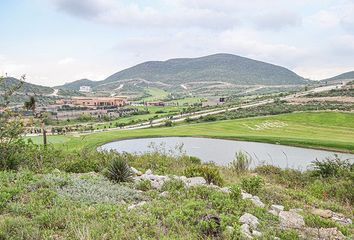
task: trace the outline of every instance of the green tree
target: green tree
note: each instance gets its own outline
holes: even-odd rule
[[[10,86],[6,84],[6,80],[2,77],[0,77],[0,83],[2,86],[2,92],[0,95],[0,159],[0,169],[12,169],[16,168],[17,164],[17,160],[16,156],[20,151],[19,149],[23,146],[22,135],[24,131],[22,122],[21,115],[11,110],[9,106],[11,97],[17,90],[21,88],[25,79],[25,76],[22,76],[21,81],[17,84]]]

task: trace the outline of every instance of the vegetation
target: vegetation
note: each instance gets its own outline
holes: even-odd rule
[[[128,164],[124,159],[120,158],[114,158],[108,167],[106,174],[106,175],[110,180],[118,183],[121,182],[128,182],[132,180],[133,173],[130,168]]]
[[[245,153],[241,151],[240,151],[235,154],[235,157],[233,161],[229,163],[229,166],[231,170],[237,173],[242,173],[249,170],[250,165],[252,161],[251,157]]]
[[[72,136],[50,136],[48,140],[65,149],[73,149],[82,148],[83,146],[96,147],[107,142],[126,138],[145,137],[174,136],[197,136],[256,141],[317,148],[341,150],[341,151],[354,152],[354,131],[354,113],[330,112],[302,112],[288,114],[232,120],[205,123],[182,125],[178,125],[171,128],[153,128],[129,131],[114,131],[84,135],[82,137]],[[32,140],[36,143],[41,143],[36,136]]]

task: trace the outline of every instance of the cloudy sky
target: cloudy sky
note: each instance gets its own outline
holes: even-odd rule
[[[100,80],[120,70],[148,60],[165,60],[170,58],[202,56],[222,52],[240,55],[284,66],[307,78],[319,79],[354,70],[354,0],[200,0],[16,0],[0,0],[1,15],[0,26],[1,31],[0,42],[0,75],[20,76],[25,73],[29,82],[52,86],[83,78]]]

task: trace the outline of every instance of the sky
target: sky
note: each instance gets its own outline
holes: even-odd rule
[[[230,53],[287,67],[304,77],[316,80],[333,76],[348,71],[354,71],[354,0],[195,0],[40,0],[0,0],[0,74],[17,77],[26,74],[28,82],[50,86],[54,86],[84,78],[95,80],[102,80],[114,73],[142,62],[153,60],[166,60],[171,58],[198,57],[218,53]]]

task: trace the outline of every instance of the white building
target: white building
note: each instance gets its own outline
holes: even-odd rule
[[[91,92],[91,90],[92,90],[90,86],[80,86],[80,90],[78,91],[83,92]]]

